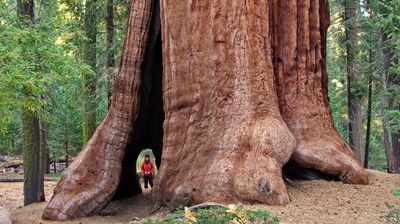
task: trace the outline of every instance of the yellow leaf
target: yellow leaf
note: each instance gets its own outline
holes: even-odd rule
[[[196,218],[197,214],[195,212],[191,212],[189,208],[187,207],[185,207],[184,210],[185,214],[185,218],[186,218],[191,222],[197,222]]]
[[[227,212],[232,213],[236,213],[236,211],[237,209],[235,204],[230,204],[227,206],[228,208]]]

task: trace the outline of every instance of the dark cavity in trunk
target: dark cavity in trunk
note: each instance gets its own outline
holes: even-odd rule
[[[119,199],[129,197],[138,194],[142,192],[141,187],[136,177],[136,163],[138,156],[142,149],[151,148],[155,156],[157,167],[160,167],[161,157],[162,152],[164,112],[163,107],[162,84],[163,67],[162,66],[162,47],[161,32],[160,9],[159,0],[155,0],[154,4],[150,27],[148,45],[146,51],[146,55],[143,63],[141,69],[142,84],[140,88],[141,96],[140,109],[138,117],[135,124],[131,141],[127,146],[122,164],[121,178],[120,182],[113,199]]]

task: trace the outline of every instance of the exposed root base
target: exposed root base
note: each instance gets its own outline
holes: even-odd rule
[[[158,205],[170,207],[171,209],[185,205],[189,206],[206,202],[211,202],[227,204],[232,203],[259,203],[275,205],[283,205],[289,203],[289,197],[282,176],[281,168],[288,160],[295,145],[295,141],[285,124],[281,120],[273,118],[264,119],[250,119],[243,122],[235,122],[238,126],[227,130],[221,139],[210,139],[210,142],[218,142],[215,149],[200,149],[194,166],[204,164],[200,167],[194,167],[186,171],[178,168],[178,174],[165,173],[165,170],[173,170],[164,163],[158,180],[162,183],[155,187],[155,195]],[[180,157],[184,160],[170,165],[184,164],[189,155]],[[235,144],[226,146],[226,141]],[[216,150],[220,147],[228,148]],[[162,178],[169,178],[164,182]],[[204,159],[204,162],[198,161]]]
[[[326,174],[338,177],[342,181],[346,183],[357,184],[368,184],[368,177],[367,173],[357,160],[352,152],[344,142],[340,139],[335,139],[327,136],[325,139],[320,139],[306,142],[300,141],[297,148],[292,156],[292,160],[303,167],[308,168],[313,168]]]

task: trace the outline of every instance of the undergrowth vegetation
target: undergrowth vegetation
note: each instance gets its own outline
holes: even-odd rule
[[[271,215],[267,211],[257,210],[246,210],[243,206],[239,205],[230,205],[226,207],[216,207],[196,209],[190,209],[186,207],[183,210],[179,209],[170,214],[165,218],[161,220],[148,220],[145,224],[173,224],[188,223],[211,224],[226,224],[224,223],[233,224],[276,224],[280,222],[279,218]]]

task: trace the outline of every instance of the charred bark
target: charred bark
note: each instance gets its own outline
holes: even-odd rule
[[[226,203],[238,202],[249,203],[285,204],[290,201],[282,176],[282,166],[292,159],[292,163],[313,173],[343,178],[344,182],[366,184],[368,180],[366,173],[357,161],[353,153],[340,137],[333,124],[327,93],[326,52],[326,32],[329,22],[328,6],[326,0],[256,1],[162,1],[153,5],[149,0],[140,0],[132,3],[122,60],[109,113],[84,150],[68,169],[55,190],[55,194],[43,214],[45,218],[62,220],[94,214],[103,208],[112,198],[120,198],[139,193],[141,189],[136,181],[134,164],[139,153],[145,147],[153,148],[158,162],[162,161],[153,191],[153,196],[157,205],[175,207],[210,201]]]

